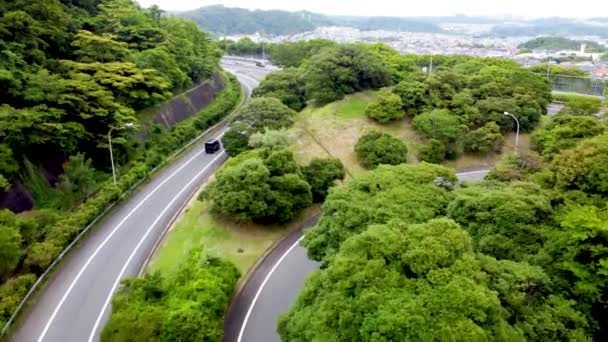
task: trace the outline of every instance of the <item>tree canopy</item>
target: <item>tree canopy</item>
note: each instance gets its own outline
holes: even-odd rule
[[[301,209],[308,207],[312,202],[311,188],[304,178],[299,167],[295,161],[291,152],[283,147],[269,149],[255,150],[241,154],[231,163],[224,166],[217,174],[215,178],[206,191],[205,195],[211,202],[211,207],[213,211],[241,220],[253,220],[265,222],[272,221],[285,222],[289,220]]]

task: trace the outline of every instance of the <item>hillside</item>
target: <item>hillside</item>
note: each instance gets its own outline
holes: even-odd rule
[[[417,19],[392,17],[362,17],[328,16],[304,11],[296,12],[291,12],[279,10],[249,10],[241,8],[233,8],[220,5],[204,7],[191,11],[176,13],[175,15],[195,21],[205,30],[221,35],[261,33],[275,35],[282,35],[298,33],[313,30],[318,27],[334,25],[355,27],[364,30],[377,30],[381,29],[420,32],[439,32],[443,30],[433,23]]]
[[[607,48],[593,41],[576,40],[560,37],[539,37],[523,43],[518,46],[521,49],[532,49],[530,50],[538,49],[555,51],[560,50],[578,50],[582,44],[586,44],[586,52],[603,52]]]

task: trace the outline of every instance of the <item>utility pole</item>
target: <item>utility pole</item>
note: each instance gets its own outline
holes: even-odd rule
[[[110,129],[108,132],[108,137],[109,149],[111,161],[112,172],[114,185],[117,186],[116,174],[115,169],[113,155],[112,145],[111,132],[116,128],[114,127],[110,127]],[[123,126],[127,128],[134,126],[133,125],[135,124],[131,123],[128,123]]]
[[[429,73],[432,73],[433,65],[433,54],[431,51],[430,60]]]

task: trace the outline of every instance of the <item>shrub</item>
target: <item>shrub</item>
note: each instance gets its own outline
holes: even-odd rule
[[[585,96],[573,94],[553,94],[553,100],[557,101],[561,101],[565,104],[564,108],[560,112],[560,114],[581,115],[591,115],[595,114],[599,112],[602,106],[602,102],[600,98],[589,96]]]
[[[466,126],[462,124],[460,118],[446,110],[434,110],[416,116],[412,122],[415,129],[426,137],[428,138],[437,140],[443,143],[446,148],[446,156],[456,156],[461,150],[461,142],[465,133]]]
[[[430,163],[438,164],[445,160],[446,156],[447,149],[444,143],[436,139],[431,139],[428,143],[422,146],[418,149],[418,158],[423,161]]]
[[[402,109],[403,104],[400,97],[394,94],[387,92],[383,92],[378,95],[374,101],[370,103],[366,109],[366,114],[369,118],[377,121],[381,123],[385,123],[404,118],[405,113]]]
[[[316,158],[311,161],[309,165],[303,168],[304,177],[311,187],[313,198],[313,202],[318,203],[323,202],[327,194],[329,188],[335,184],[336,180],[343,180],[345,176],[345,170],[343,164],[339,159],[334,158],[322,159]]]
[[[373,131],[361,136],[355,146],[355,151],[362,166],[371,170],[381,164],[395,165],[407,162],[407,157],[408,149],[405,143],[389,134]]]
[[[464,148],[466,151],[478,153],[482,155],[492,152],[499,152],[502,148],[504,141],[504,139],[497,124],[493,122],[488,122],[485,126],[467,133],[464,142]]]
[[[269,130],[267,129],[263,132],[257,132],[251,135],[249,139],[249,147],[256,148],[267,148],[278,147],[283,146],[284,147],[289,145],[290,141],[290,136],[286,129],[274,130]]]

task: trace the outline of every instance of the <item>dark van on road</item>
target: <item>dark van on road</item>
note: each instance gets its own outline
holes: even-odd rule
[[[205,152],[208,154],[212,154],[220,150],[221,144],[220,146],[220,141],[217,139],[213,139],[206,142],[205,143]]]

